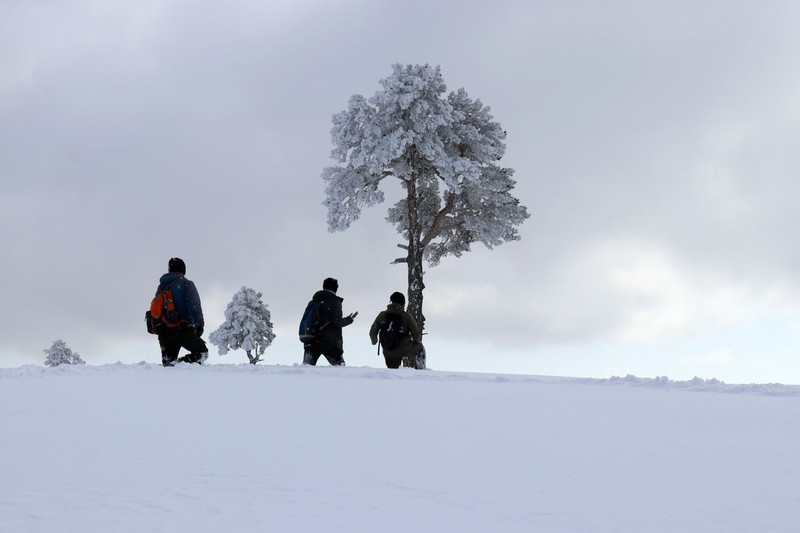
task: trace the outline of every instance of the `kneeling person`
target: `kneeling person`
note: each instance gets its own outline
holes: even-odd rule
[[[172,366],[178,361],[182,362],[202,364],[208,357],[208,350],[202,336],[204,325],[204,319],[199,295],[194,283],[185,277],[186,269],[185,262],[179,258],[171,258],[168,263],[168,273],[161,276],[156,294],[171,288],[175,309],[180,319],[180,326],[171,330],[158,332],[158,339],[161,351],[163,366]],[[178,357],[181,347],[190,352],[182,357]]]
[[[390,303],[385,311],[380,312],[371,326],[369,334],[373,346],[380,342],[380,346],[383,350],[387,368],[398,368],[401,364],[406,367],[421,369],[426,368],[426,356],[424,347],[421,341],[422,332],[412,315],[405,311],[405,296],[399,292],[395,292],[390,297]]]

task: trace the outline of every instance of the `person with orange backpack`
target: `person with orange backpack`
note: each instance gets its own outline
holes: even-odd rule
[[[168,263],[168,272],[162,276],[150,309],[146,314],[148,331],[153,334],[157,334],[162,356],[162,366],[173,366],[177,362],[195,363],[200,364],[208,358],[208,351],[205,341],[201,338],[204,327],[204,321],[200,298],[194,283],[185,277],[186,265],[182,259],[173,256]],[[181,348],[188,350],[188,354],[182,357],[178,357]]]

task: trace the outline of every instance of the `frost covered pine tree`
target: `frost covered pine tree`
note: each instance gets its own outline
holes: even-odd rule
[[[215,331],[210,334],[209,341],[218,348],[220,355],[225,355],[229,350],[244,349],[250,363],[255,364],[262,360],[261,357],[266,349],[272,342],[275,336],[268,306],[262,302],[262,293],[243,286],[233,297],[225,312],[225,322]]]
[[[79,354],[72,351],[63,340],[59,339],[59,340],[54,341],[50,348],[43,350],[46,355],[45,366],[54,367],[64,364],[75,365],[80,365],[87,364],[82,359]]]
[[[324,169],[329,231],[344,231],[360,217],[361,209],[385,201],[380,182],[388,178],[399,179],[406,196],[389,209],[387,219],[407,241],[399,246],[408,252],[393,262],[408,264],[408,310],[424,328],[423,301],[424,278],[423,260],[434,267],[446,255],[458,256],[470,250],[471,243],[480,242],[490,249],[507,241],[521,239],[516,227],[529,217],[527,210],[510,192],[514,187],[513,170],[497,165],[505,152],[505,132],[480,100],[471,100],[463,88],[448,94],[439,67],[397,64],[390,76],[380,82],[382,89],[369,99],[357,94],[350,98],[348,109],[333,116],[332,140],[335,147],[331,155],[340,165]]]

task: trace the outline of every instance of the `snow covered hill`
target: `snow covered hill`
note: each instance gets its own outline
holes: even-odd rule
[[[145,363],[130,365],[0,368],[0,532],[266,532],[534,532],[797,532],[800,523],[800,387],[779,385],[726,385],[717,381],[622,378],[599,380],[358,368],[228,365],[162,367]]]

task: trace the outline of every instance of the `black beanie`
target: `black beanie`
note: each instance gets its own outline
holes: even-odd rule
[[[323,289],[330,290],[335,293],[337,292],[338,288],[338,282],[336,279],[332,278],[326,278],[323,282]]]
[[[403,294],[399,292],[394,292],[390,297],[390,302],[401,305],[405,306],[405,298]]]
[[[186,267],[185,262],[181,259],[176,257],[170,259],[168,265],[168,272],[172,273],[173,272],[178,272],[185,275],[186,271]]]

